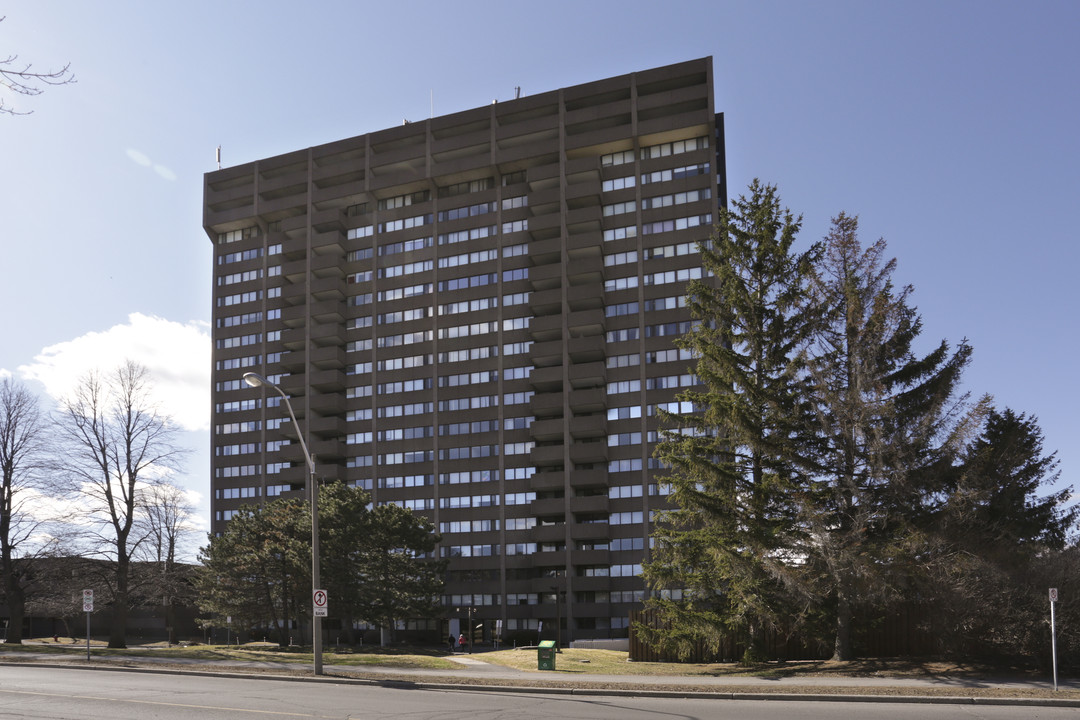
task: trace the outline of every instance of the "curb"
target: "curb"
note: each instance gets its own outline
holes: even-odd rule
[[[395,679],[382,680],[335,675],[313,676],[277,675],[265,673],[218,672],[202,670],[183,670],[101,665],[73,665],[54,663],[10,663],[0,660],[0,665],[68,670],[85,670],[254,680],[340,684],[383,687],[392,689],[452,692],[491,692],[498,693],[610,697],[633,697],[780,702],[817,702],[903,704],[938,704],[994,706],[1080,708],[1080,699],[898,695],[821,694],[810,693],[765,693],[653,690],[628,688],[620,689],[603,689],[560,687],[544,687],[426,682]]]

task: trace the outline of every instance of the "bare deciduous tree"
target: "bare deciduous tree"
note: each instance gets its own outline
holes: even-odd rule
[[[163,482],[145,489],[144,520],[146,524],[146,540],[140,548],[140,558],[145,559],[152,569],[154,596],[161,598],[170,643],[175,642],[174,602],[177,598],[190,599],[193,593],[188,577],[189,573],[184,573],[177,557],[184,555],[188,543],[194,539],[196,532],[191,522],[195,509],[182,488],[169,482]]]
[[[0,381],[0,571],[3,575],[3,589],[9,611],[8,643],[21,643],[28,582],[32,573],[32,561],[40,547],[35,547],[35,537],[42,523],[41,512],[28,513],[27,502],[39,497],[48,479],[42,472],[46,427],[39,410],[37,397],[21,384],[6,378]]]
[[[162,483],[176,468],[183,451],[174,444],[175,429],[170,418],[155,407],[150,398],[151,383],[147,369],[129,360],[106,378],[94,371],[84,377],[70,396],[62,401],[59,426],[66,441],[65,466],[85,507],[85,536],[90,552],[110,560],[113,566],[109,584],[112,619],[108,647],[124,647],[128,610],[132,599],[131,564],[143,542],[148,541],[148,524],[144,517],[152,488]]]
[[[69,63],[58,70],[45,72],[34,70],[32,64],[20,62],[16,53],[0,57],[0,85],[19,95],[31,97],[42,94],[47,86],[54,86],[70,84],[76,82]],[[0,114],[21,115],[30,114],[34,111],[19,111],[5,103],[0,96]],[[5,16],[0,16],[0,22],[4,22]]]

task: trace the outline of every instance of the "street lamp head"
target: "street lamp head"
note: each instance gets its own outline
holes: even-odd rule
[[[248,372],[243,375],[243,379],[246,384],[251,387],[259,387],[270,384],[267,379],[256,373],[252,372]]]

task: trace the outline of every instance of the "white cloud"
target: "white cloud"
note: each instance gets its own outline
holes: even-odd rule
[[[148,155],[134,148],[128,148],[125,153],[132,161],[141,166],[151,168],[160,177],[166,180],[173,181],[177,179],[176,175],[169,167],[153,162]]]
[[[127,156],[138,165],[145,167],[151,167],[152,162],[148,156],[141,152],[135,149],[130,148],[126,150]]]
[[[46,393],[55,399],[68,395],[85,375],[93,369],[108,373],[129,359],[146,367],[150,372],[154,396],[162,411],[171,416],[186,430],[200,431],[209,429],[211,342],[206,324],[195,322],[185,324],[132,312],[127,322],[100,332],[91,332],[72,340],[44,348],[32,363],[19,367],[19,374],[29,380],[36,380],[44,386]]]

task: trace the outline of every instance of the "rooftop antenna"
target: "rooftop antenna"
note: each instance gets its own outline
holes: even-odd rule
[[[515,99],[520,99],[521,95],[521,87],[519,86],[515,86]]]
[[[219,145],[216,149],[216,155],[217,169],[220,170],[221,168],[221,146]]]
[[[433,118],[434,116],[433,93],[433,89],[432,89],[428,92],[430,92],[430,117]]]

